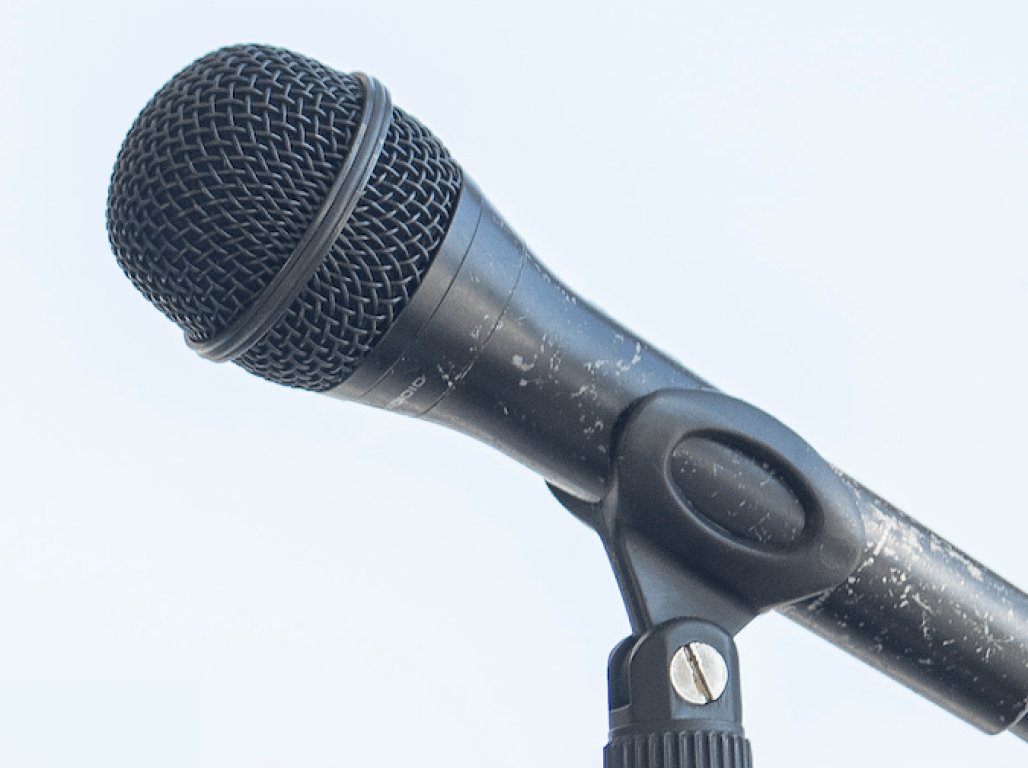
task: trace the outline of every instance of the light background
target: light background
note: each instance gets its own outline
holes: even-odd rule
[[[390,87],[395,101],[435,130],[544,261],[582,294],[722,388],[777,415],[838,465],[1015,583],[1028,587],[1024,485],[1028,418],[1024,331],[1028,317],[1028,7],[1022,2],[707,3],[415,2],[0,2],[0,310],[3,328],[0,427],[0,766],[219,766],[599,766],[606,737],[606,653],[628,630],[612,578],[595,537],[553,501],[538,478],[498,454],[439,428],[267,384],[235,368],[202,362],[118,272],[103,229],[106,186],[118,147],[133,119],[157,88],[193,59],[223,44],[258,41],[290,47],[342,70],[368,70]],[[1028,746],[1011,736],[986,737],[774,614],[756,621],[740,635],[747,728],[759,766],[1021,766]]]

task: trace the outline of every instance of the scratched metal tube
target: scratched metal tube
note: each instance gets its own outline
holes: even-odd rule
[[[1028,709],[1028,596],[865,488],[846,478],[858,499],[868,541],[859,566],[843,584],[827,592],[781,609],[784,615],[988,733],[997,733],[1010,728],[1021,738],[1026,738],[1024,715]]]

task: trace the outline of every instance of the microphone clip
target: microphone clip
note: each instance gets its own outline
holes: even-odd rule
[[[598,533],[608,553],[634,632],[614,650],[609,660],[610,740],[604,753],[606,768],[690,767],[749,768],[753,761],[741,724],[741,697],[734,635],[760,613],[826,591],[843,582],[856,568],[866,540],[859,510],[842,477],[801,438],[762,410],[718,392],[698,390],[661,390],[633,404],[616,435],[611,484],[599,503],[588,503],[550,485],[556,499]]]

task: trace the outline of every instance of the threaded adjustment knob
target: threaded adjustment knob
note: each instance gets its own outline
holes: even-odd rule
[[[752,756],[749,741],[741,734],[719,731],[662,731],[664,732],[638,733],[612,737],[604,751],[604,768],[752,768]]]

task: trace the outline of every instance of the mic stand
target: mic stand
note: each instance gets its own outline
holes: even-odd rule
[[[824,591],[842,583],[855,568],[864,546],[864,531],[857,505],[836,472],[794,433],[758,409],[714,391],[668,389],[636,403],[619,430],[611,487],[603,499],[593,505],[550,486],[559,501],[601,536],[621,591],[634,632],[611,653],[608,668],[610,739],[604,751],[604,768],[752,768],[751,748],[742,728],[738,654],[732,637],[759,613]]]

